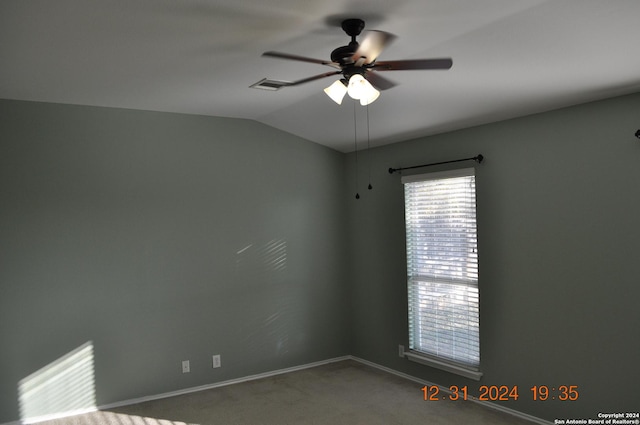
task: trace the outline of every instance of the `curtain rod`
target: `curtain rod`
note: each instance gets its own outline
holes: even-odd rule
[[[439,165],[458,162],[473,160],[480,164],[484,159],[483,155],[480,154],[476,156],[468,158],[453,160],[434,163],[420,165],[401,168],[389,168],[389,173],[392,174],[399,171],[424,167]]]

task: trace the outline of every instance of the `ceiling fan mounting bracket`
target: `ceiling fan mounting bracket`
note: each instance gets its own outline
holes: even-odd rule
[[[355,37],[359,35],[363,29],[365,25],[364,21],[360,19],[354,18],[346,19],[342,22],[341,27],[348,35],[352,37],[352,41],[355,41]]]

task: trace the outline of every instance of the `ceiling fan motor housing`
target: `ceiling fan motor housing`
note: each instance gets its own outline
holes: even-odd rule
[[[345,65],[353,62],[352,58],[360,45],[356,42],[352,42],[345,46],[339,47],[333,50],[331,54],[331,59],[332,61],[341,65]]]
[[[331,56],[331,60],[342,65],[353,63],[352,57],[358,49],[359,44],[356,40],[356,36],[360,35],[365,25],[364,21],[356,18],[346,19],[342,22],[341,27],[351,38],[351,42],[346,46],[339,47],[332,51]]]

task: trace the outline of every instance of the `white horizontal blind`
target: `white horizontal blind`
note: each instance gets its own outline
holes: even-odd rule
[[[477,370],[480,362],[479,343],[479,312],[475,177],[473,168],[454,172],[429,174],[404,178],[409,310],[410,349]]]

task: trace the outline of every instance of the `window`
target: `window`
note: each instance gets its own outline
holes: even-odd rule
[[[409,320],[409,348],[408,358],[475,379],[480,379],[478,266],[475,181],[474,168],[461,170],[404,177],[406,234]]]

